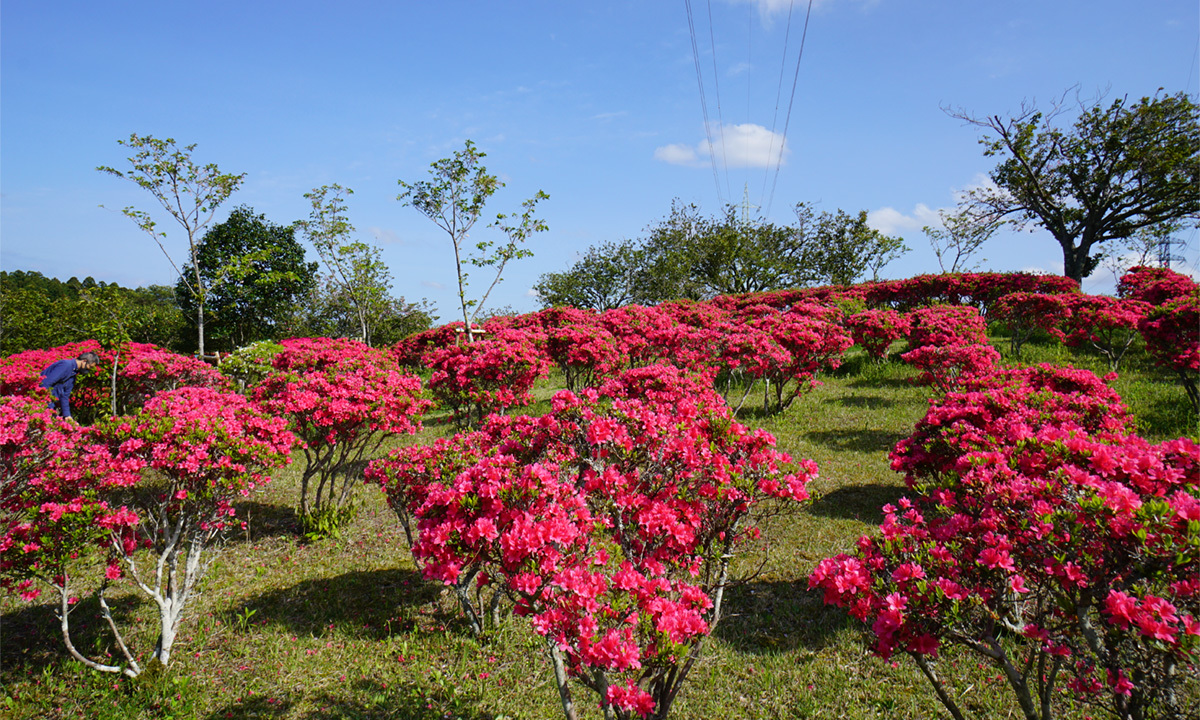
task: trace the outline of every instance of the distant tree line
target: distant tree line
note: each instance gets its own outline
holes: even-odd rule
[[[795,206],[796,222],[790,225],[778,225],[757,219],[739,218],[733,206],[717,217],[704,217],[696,206],[674,202],[669,216],[647,229],[645,237],[594,245],[567,271],[542,274],[534,288],[545,307],[565,305],[604,310],[628,304],[650,305],[677,299],[707,300],[719,295],[741,294],[828,284],[850,285],[864,278],[877,279],[881,268],[908,250],[900,237],[888,236],[868,226],[865,210],[852,215],[843,211],[816,213],[810,204],[800,203]]]
[[[223,223],[213,225],[196,245],[195,262],[183,265],[175,287],[155,285],[133,289],[89,278],[61,280],[33,271],[0,272],[0,354],[6,355],[30,349],[52,347],[86,339],[150,343],[188,354],[198,349],[198,319],[204,323],[208,351],[226,352],[259,340],[301,336],[356,337],[377,345],[390,345],[413,333],[430,328],[435,319],[435,309],[424,301],[414,303],[390,296],[390,276],[375,250],[373,270],[359,276],[355,292],[376,298],[365,312],[350,299],[346,286],[320,273],[318,263],[306,261],[304,248],[295,238],[297,225],[276,225],[246,206],[238,206]],[[206,290],[203,314],[197,312],[196,277]]]

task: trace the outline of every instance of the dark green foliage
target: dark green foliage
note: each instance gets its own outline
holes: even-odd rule
[[[305,262],[305,250],[295,238],[295,227],[276,225],[244,205],[234,209],[227,220],[211,228],[199,243],[196,254],[200,277],[207,288],[205,306],[207,335],[215,349],[230,350],[263,339],[278,339],[293,334],[297,327],[296,308],[314,289],[317,264]],[[191,264],[184,267],[175,291],[180,306],[189,318],[195,318],[196,295],[189,290],[189,283],[195,272]]]
[[[155,286],[133,289],[122,288],[115,283],[96,282],[90,277],[81,282],[74,278],[65,282],[43,276],[37,272],[14,271],[0,273],[0,313],[4,317],[0,327],[0,354],[8,355],[30,349],[47,348],[87,339],[95,339],[117,332],[136,342],[174,347],[184,325],[182,314],[169,287]]]

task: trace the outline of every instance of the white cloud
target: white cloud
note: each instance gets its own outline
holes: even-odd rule
[[[672,164],[677,165],[694,166],[699,165],[696,150],[688,146],[680,144],[673,144],[657,148],[654,152],[655,159]]]
[[[739,124],[715,125],[710,129],[711,145],[708,138],[703,139],[694,147],[682,144],[673,144],[656,148],[654,155],[656,159],[672,164],[694,167],[702,166],[714,160],[723,167],[738,168],[772,168],[778,163],[783,164],[790,153],[784,136],[756,124]]]
[[[425,280],[420,283],[423,287],[426,287],[435,290],[443,290],[446,286],[442,283],[430,280]]]
[[[765,25],[769,25],[774,19],[780,16],[786,17],[788,13],[803,15],[807,11],[808,3],[801,0],[726,0],[732,4],[739,5],[750,4],[756,7],[761,20]],[[812,8],[816,10],[827,4],[830,0],[812,0]],[[867,6],[875,5],[878,0],[860,0],[860,4]]]
[[[744,61],[736,64],[727,71],[727,75],[731,77],[739,75],[748,72],[752,69],[752,65],[749,63]]]
[[[910,214],[906,214],[889,206],[870,211],[868,215],[868,226],[887,235],[901,234],[905,231],[918,231],[927,226],[937,227],[941,224],[938,210],[933,209],[922,203],[918,203]]]

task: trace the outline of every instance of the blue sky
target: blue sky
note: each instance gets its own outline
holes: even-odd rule
[[[707,134],[685,2],[336,2],[112,2],[3,0],[0,12],[0,269],[115,281],[126,286],[174,283],[174,271],[153,242],[118,211],[129,205],[154,213],[177,261],[186,259],[186,238],[143,190],[93,169],[100,164],[121,168],[128,154],[116,141],[137,132],[197,145],[193,158],[248,177],[216,218],[243,203],[280,225],[308,216],[304,192],[331,182],[352,188],[348,213],[359,238],[378,245],[394,276],[394,295],[433,301],[445,321],[455,314],[450,241],[432,222],[396,200],[398,180],[424,180],[430,163],[473,141],[487,154],[485,165],[508,184],[491,201],[486,214],[511,213],[540,188],[551,196],[538,209],[551,229],[530,241],[534,256],[512,265],[488,304],[527,312],[539,306],[529,289],[543,272],[566,270],[590,245],[639,235],[667,214],[675,197],[713,215],[745,195],[771,222],[790,223],[795,202],[814,202],[818,210],[869,210],[874,226],[905,237],[913,252],[884,269],[884,276],[903,277],[939,269],[921,228],[954,202],[955,192],[981,182],[996,161],[982,156],[977,129],[947,115],[943,108],[961,108],[978,115],[1016,113],[1026,100],[1045,106],[1075,86],[1085,98],[1197,91],[1200,8],[1195,0],[950,2],[919,0],[816,0],[796,67],[808,2],[779,0],[694,2],[690,5],[710,130]],[[981,253],[991,270],[1061,270],[1061,251],[1047,234],[999,234]],[[1090,292],[1110,292],[1113,274],[1102,268],[1083,286]],[[1196,232],[1187,231],[1186,269],[1196,270]]]

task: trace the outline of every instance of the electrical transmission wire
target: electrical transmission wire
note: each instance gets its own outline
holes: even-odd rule
[[[776,98],[770,131],[770,141],[768,149],[768,158],[774,155],[774,146],[775,132],[786,64],[790,37],[790,31],[794,2],[789,2],[788,16],[786,25],[783,51],[781,59]],[[765,197],[767,180],[770,176],[769,162],[764,169],[762,186],[760,190],[760,197]]]
[[[771,191],[767,204],[767,215],[769,215],[777,183],[790,122],[800,67],[806,40],[813,0],[809,0],[796,65],[791,94],[790,98],[783,131],[783,138],[781,142]]]
[[[701,64],[696,37],[693,14],[690,0],[685,0],[685,4],[693,53],[695,70],[698,84],[703,118],[708,146],[710,150],[709,154],[718,198],[723,207],[725,203],[721,190],[721,185],[717,168],[715,155],[711,150],[713,146],[713,141],[707,108],[707,104],[702,77]]]
[[[720,136],[722,163],[726,184],[726,194],[732,198],[729,182],[729,175],[726,148],[725,127],[719,85],[719,74],[717,61],[711,7],[711,0],[707,0],[707,9],[709,24],[710,45],[712,51],[714,90],[718,112],[719,130]],[[709,149],[711,155],[713,150],[711,140]]]

